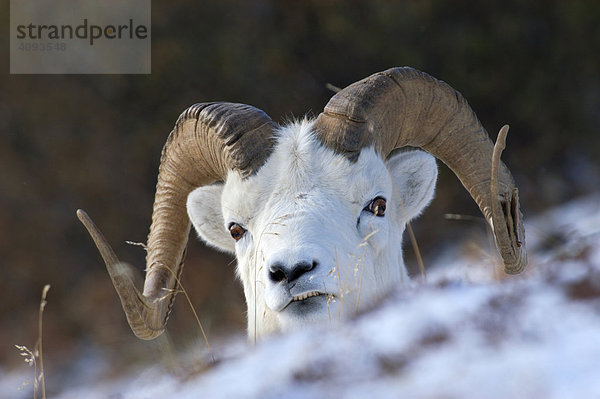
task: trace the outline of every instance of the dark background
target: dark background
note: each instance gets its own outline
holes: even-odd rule
[[[332,94],[325,84],[343,87],[370,74],[394,66],[412,66],[445,81],[464,94],[494,140],[503,123],[512,125],[504,158],[519,185],[525,216],[598,189],[600,182],[600,2],[595,0],[549,1],[311,1],[185,1],[152,3],[152,75],[9,75],[9,56],[3,57],[0,84],[0,310],[0,363],[10,367],[22,364],[13,344],[34,345],[37,334],[37,311],[42,286],[51,284],[44,320],[44,343],[48,375],[77,365],[82,355],[102,353],[117,364],[155,359],[156,344],[139,341],[129,330],[117,297],[95,247],[75,217],[75,209],[84,207],[104,232],[121,258],[143,268],[144,254],[140,248],[126,245],[125,240],[145,242],[149,224],[161,148],[181,111],[197,102],[221,100],[253,104],[280,122],[307,114],[318,115]],[[241,286],[235,279],[233,261],[194,242],[189,249],[183,280],[212,342],[219,342],[232,333],[245,333],[245,307]],[[444,213],[479,215],[478,209],[455,177],[442,165],[437,195],[429,209],[414,227],[427,263],[453,238],[486,233],[482,224],[444,220]],[[184,298],[180,295],[168,328],[176,351],[193,344],[203,347],[198,328]],[[1,13],[2,26],[9,27],[8,1]],[[0,40],[7,48],[9,28],[4,28]],[[407,258],[413,266],[412,253],[407,244]]]

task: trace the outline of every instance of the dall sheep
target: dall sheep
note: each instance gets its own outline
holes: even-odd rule
[[[336,93],[316,120],[305,120],[280,127],[262,111],[248,105],[228,103],[206,103],[193,105],[180,116],[163,149],[147,249],[146,278],[142,295],[134,286],[130,266],[120,263],[105,239],[83,211],[77,212],[100,250],[133,332],[142,339],[153,339],[164,331],[180,278],[191,223],[202,239],[217,248],[235,254],[248,308],[248,335],[253,338],[313,323],[324,323],[343,318],[368,305],[395,287],[406,285],[408,278],[401,251],[402,234],[408,221],[417,216],[432,199],[437,175],[435,156],[451,168],[476,202],[492,228],[507,273],[521,273],[527,262],[518,192],[509,171],[494,153],[493,143],[463,96],[445,83],[410,67],[391,69],[372,75]]]

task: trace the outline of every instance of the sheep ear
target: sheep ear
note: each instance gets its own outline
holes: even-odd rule
[[[211,185],[203,186],[194,190],[188,195],[187,202],[187,209],[188,215],[199,237],[209,245],[225,252],[234,253],[235,249],[234,241],[224,226],[224,222],[221,205],[221,199],[223,188],[223,183],[218,183]]]
[[[398,197],[398,213],[405,221],[409,221],[419,215],[426,207],[434,197],[435,185],[437,178],[438,171],[435,159],[432,155],[423,151],[405,148],[396,151],[391,154],[387,161],[387,165],[392,177],[395,188],[395,193]]]

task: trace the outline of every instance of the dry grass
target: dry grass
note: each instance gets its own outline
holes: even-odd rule
[[[184,295],[200,330],[204,341],[207,347],[207,349],[213,363],[217,362],[216,361],[205,330],[202,324],[195,308],[187,291],[184,287],[179,277],[171,268],[164,264],[160,263],[160,266],[166,268],[176,280],[178,288],[177,290],[171,290],[165,289],[167,292],[165,296],[160,299],[165,300],[171,295],[175,295],[181,293]],[[147,245],[143,243],[131,241],[125,241],[129,245],[141,247],[144,251],[147,251]],[[167,338],[161,342],[161,346],[165,348],[170,348],[170,340]],[[164,353],[171,353],[171,350],[165,350]],[[167,356],[170,358],[171,354]],[[167,363],[174,363],[170,361]]]
[[[417,260],[423,283],[425,283],[427,279],[426,278],[426,272],[424,262],[414,233],[410,222],[406,222],[406,228],[408,232],[415,256]]]
[[[168,292],[162,299],[166,299],[171,295],[175,295],[179,293],[183,293],[191,310],[205,342],[210,356],[213,363],[216,361],[208,339],[207,335],[198,315],[196,310],[187,291],[183,286],[179,278],[173,270],[165,265],[161,264],[161,266],[166,268],[173,276],[177,282],[178,290],[172,290],[164,289]]]
[[[43,287],[38,316],[38,337],[33,350],[28,349],[25,345],[14,345],[20,351],[20,355],[24,357],[24,361],[31,367],[33,367],[34,371],[33,398],[36,399],[39,397],[46,399],[45,375],[43,359],[43,313],[47,303],[46,299],[50,286],[48,284]],[[28,382],[23,383],[19,389],[22,389],[30,383]]]
[[[407,220],[406,225],[406,230],[408,231],[411,243],[415,256],[417,260],[423,283],[427,282],[426,281],[426,271],[424,263],[418,243],[415,235],[411,225],[408,219],[406,210],[402,196],[398,191],[394,191],[397,196],[400,207],[400,211],[403,218]]]
[[[478,250],[484,258],[489,259],[493,266],[494,279],[499,281],[506,277],[506,275],[503,271],[503,263],[496,249],[494,234],[490,225],[484,217],[472,216],[473,215],[452,214],[444,214],[444,219],[466,222],[471,222],[480,223],[484,225],[486,229],[486,236],[487,236],[489,248],[486,253],[485,249],[478,246]]]
[[[335,274],[338,281],[339,289],[338,295],[339,301],[337,320],[338,321],[340,320],[343,313],[344,305],[344,296],[345,292],[344,285],[341,275],[337,249],[338,248],[334,247],[335,265],[329,272],[328,275]],[[330,324],[332,324],[332,320],[330,310],[330,304],[336,302],[334,295],[328,295],[327,301],[327,305],[328,313]],[[324,291],[327,292],[327,288],[323,282],[324,287]]]
[[[362,255],[356,257],[357,262],[355,268],[354,273],[355,279],[357,275],[358,270],[363,263],[366,256],[367,250],[368,240],[378,232],[371,226],[372,231],[364,237],[360,244],[357,246],[357,250],[364,247]],[[363,278],[365,269],[364,265],[361,269],[361,273],[360,278],[358,282],[357,293],[357,298],[355,308],[355,312],[358,314],[360,299],[361,295]]]
[[[275,232],[267,231],[270,227],[276,225],[286,227],[283,221],[291,216],[291,214],[284,214],[276,219],[275,221],[271,222],[265,226],[258,236],[257,242],[254,248],[254,253],[253,257],[254,263],[254,292],[253,296],[254,306],[253,319],[254,317],[254,337],[253,341],[256,345],[258,332],[257,325],[257,286],[259,281],[258,276],[258,272],[262,271],[265,260],[263,253],[262,260],[259,267],[258,258],[258,251],[261,242],[264,235],[272,235],[279,236],[279,233]],[[263,311],[263,320],[266,315],[266,308],[264,313]]]

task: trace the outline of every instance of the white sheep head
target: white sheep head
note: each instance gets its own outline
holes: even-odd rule
[[[229,172],[225,182],[196,188],[188,197],[187,206],[189,216],[200,237],[213,246],[236,255],[237,270],[243,284],[248,308],[248,335],[253,337],[315,323],[334,323],[366,306],[389,291],[392,287],[403,286],[408,280],[402,257],[401,241],[406,222],[416,216],[432,200],[437,173],[435,158],[423,151],[401,151],[393,154],[386,162],[370,147],[362,150],[355,163],[323,146],[315,137],[311,122],[305,121],[281,129],[272,155],[254,175],[244,178],[235,171]]]
[[[208,103],[193,105],[181,115],[163,150],[147,250],[147,270],[143,293],[138,292],[132,281],[130,266],[120,263],[105,239],[83,211],[77,212],[102,254],[133,332],[142,339],[151,339],[163,333],[181,276],[191,220],[202,238],[220,249],[235,252],[248,306],[249,335],[260,335],[313,322],[325,323],[349,315],[407,280],[400,245],[405,223],[419,213],[432,198],[437,171],[432,154],[453,169],[492,227],[507,273],[518,273],[527,266],[524,233],[517,190],[510,172],[495,153],[493,143],[464,98],[448,85],[413,68],[393,68],[361,80],[336,93],[315,121],[306,121],[281,128],[262,111],[244,104]],[[403,147],[416,147],[428,151],[407,150]]]

